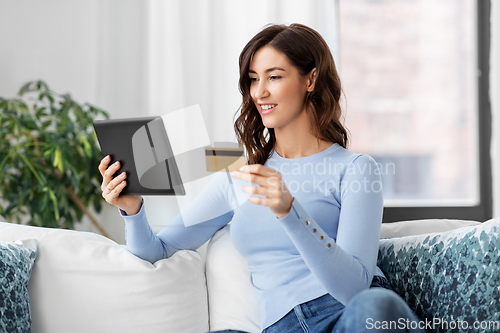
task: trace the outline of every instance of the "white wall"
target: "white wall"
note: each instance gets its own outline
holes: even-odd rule
[[[0,22],[0,97],[13,97],[21,86],[29,80],[42,79],[46,81],[53,90],[60,92],[71,92],[74,98],[80,101],[88,101],[95,102],[96,95],[95,85],[97,72],[97,17],[95,16],[97,0],[77,1],[46,0],[42,1],[18,1],[0,0],[0,11],[2,15]]]
[[[500,217],[500,1],[491,1],[492,5],[491,12],[491,53],[490,62],[491,66],[490,81],[490,92],[492,112],[492,125],[493,129],[492,150],[493,190],[493,217]]]

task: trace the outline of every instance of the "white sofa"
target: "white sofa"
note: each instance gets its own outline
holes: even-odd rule
[[[136,257],[127,251],[126,247],[97,234],[85,232],[35,227],[0,222],[0,241],[37,239],[38,253],[28,287],[31,304],[32,333],[127,332],[171,332],[176,333],[189,332],[198,333],[226,329],[238,329],[250,332],[259,332],[259,315],[256,302],[253,296],[244,260],[233,247],[229,235],[230,226],[220,229],[208,244],[205,257],[194,251],[180,251],[170,258],[158,261],[153,265]],[[383,224],[381,237],[395,237],[450,230],[462,226],[476,224],[480,222],[452,220],[423,220]]]

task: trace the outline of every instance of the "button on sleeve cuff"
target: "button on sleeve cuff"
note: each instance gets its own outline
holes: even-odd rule
[[[322,243],[324,247],[330,249],[334,247],[335,240],[326,234],[323,230],[304,209],[296,199],[292,203],[292,207],[287,215],[279,220],[287,232],[292,238],[299,237],[304,241],[303,237],[306,236],[308,242],[317,242]]]

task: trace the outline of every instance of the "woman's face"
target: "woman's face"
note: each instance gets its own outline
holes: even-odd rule
[[[296,67],[292,65],[284,54],[269,46],[264,46],[255,52],[250,63],[249,70],[250,84],[250,94],[257,109],[261,115],[264,126],[275,129],[282,128],[288,125],[296,125],[299,123],[303,125],[308,125],[308,119],[305,110],[305,102],[306,93],[314,88],[314,84],[311,75],[301,76]]]

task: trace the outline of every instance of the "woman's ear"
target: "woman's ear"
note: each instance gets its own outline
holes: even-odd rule
[[[314,90],[317,74],[316,68],[313,68],[308,75],[307,87],[307,91],[310,92],[311,92]]]

